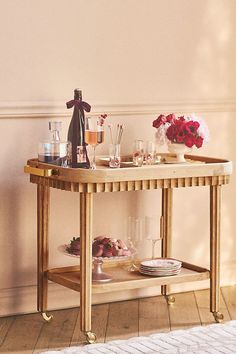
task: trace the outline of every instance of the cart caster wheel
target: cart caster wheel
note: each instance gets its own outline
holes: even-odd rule
[[[89,344],[91,344],[95,343],[97,338],[95,333],[91,332],[86,332],[86,339]]]
[[[224,315],[222,313],[218,312],[213,312],[213,314],[214,318],[217,323],[221,323],[224,319]]]
[[[175,297],[172,295],[167,295],[166,298],[168,305],[173,305],[175,302]]]
[[[43,318],[46,322],[50,322],[52,320],[53,316],[54,315],[47,315],[47,313],[43,312],[41,314]]]

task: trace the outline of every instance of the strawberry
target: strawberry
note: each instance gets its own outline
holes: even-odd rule
[[[100,244],[95,244],[94,242],[92,249],[92,253],[94,257],[101,257],[103,255],[104,249],[104,245]]]
[[[103,245],[108,245],[110,242],[110,238],[106,237],[104,237],[102,241]]]
[[[106,249],[105,247],[104,249],[103,256],[106,257],[112,257],[113,256],[112,252],[112,248]]]
[[[80,239],[78,236],[77,238],[73,237],[74,238],[70,241],[70,245],[67,248],[67,252],[71,254],[78,255],[80,255]]]
[[[112,246],[111,250],[112,248],[112,254],[113,256],[117,256],[118,255],[118,251],[115,246]]]

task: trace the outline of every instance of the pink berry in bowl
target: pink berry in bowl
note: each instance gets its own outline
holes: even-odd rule
[[[100,244],[93,244],[92,251],[92,255],[95,257],[102,257],[104,250],[104,245]]]
[[[113,256],[112,249],[112,248],[107,249],[105,248],[104,247],[103,257],[112,257]]]

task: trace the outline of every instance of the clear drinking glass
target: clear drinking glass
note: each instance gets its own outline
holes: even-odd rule
[[[132,254],[132,258],[131,265],[126,269],[131,272],[138,270],[138,268],[135,264],[135,258],[137,254],[137,250],[138,246],[142,240],[142,218],[138,218],[131,216],[128,217],[127,228],[127,234],[128,246],[130,249]]]
[[[161,241],[158,219],[155,217],[146,216],[145,219],[145,234],[148,240],[152,241],[152,259],[156,258],[155,257],[155,246],[158,241]]]
[[[155,162],[155,143],[152,141],[147,141],[146,144],[146,148],[145,157],[146,165],[153,165]]]
[[[143,140],[135,140],[133,150],[133,164],[136,166],[141,167],[143,165],[144,155],[144,144]]]
[[[154,163],[156,164],[160,164],[162,161],[162,156],[160,152],[161,151],[161,147],[159,143],[157,142],[155,142],[155,152]]]
[[[109,149],[109,167],[112,168],[119,168],[120,166],[121,157],[120,156],[120,144],[110,144]]]
[[[101,119],[96,117],[86,117],[85,120],[85,141],[87,144],[92,146],[93,150],[93,157],[91,165],[91,169],[96,169],[96,149],[97,145],[103,143],[104,141],[104,128],[102,124]]]

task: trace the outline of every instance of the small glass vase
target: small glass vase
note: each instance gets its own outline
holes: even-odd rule
[[[190,148],[188,148],[185,144],[181,143],[170,143],[168,146],[168,151],[176,155],[176,162],[179,163],[184,163],[186,162],[185,155],[186,153],[190,152]]]

